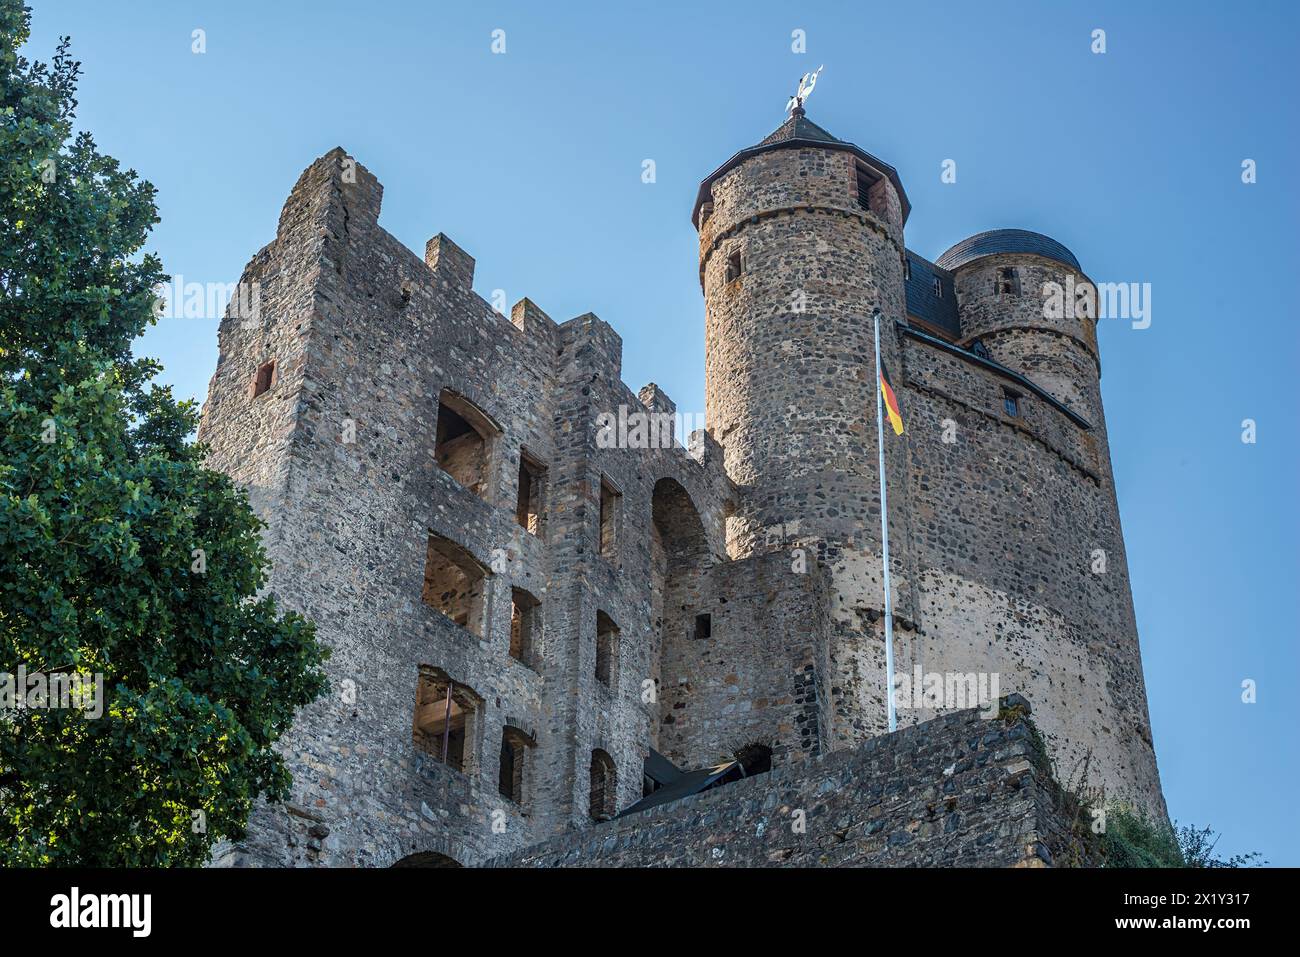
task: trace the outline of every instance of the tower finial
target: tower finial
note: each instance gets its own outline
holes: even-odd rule
[[[818,76],[825,66],[819,66],[817,70],[811,73],[805,73],[799,83],[796,93],[788,102],[786,109],[793,116],[803,116],[805,112],[803,108],[803,103],[814,90]]]

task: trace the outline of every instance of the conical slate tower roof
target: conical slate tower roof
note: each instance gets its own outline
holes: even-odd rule
[[[895,169],[854,144],[839,139],[807,118],[803,108],[799,106],[793,109],[790,116],[774,131],[758,143],[735,154],[701,183],[693,209],[692,220],[697,226],[701,206],[710,199],[710,187],[716,179],[750,158],[772,150],[805,146],[812,146],[851,152],[871,170],[890,179],[899,197],[904,223],[910,212],[910,204]]]
[[[804,141],[816,141],[844,146],[852,145],[837,138],[807,118],[803,107],[796,107],[784,123],[757,145],[763,146],[795,140]]]

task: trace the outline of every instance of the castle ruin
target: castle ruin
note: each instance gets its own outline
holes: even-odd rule
[[[241,279],[260,288],[259,316],[226,315],[199,436],[269,525],[265,535],[279,601],[314,620],[331,654],[331,693],[304,710],[282,747],[295,778],[291,803],[257,808],[245,840],[220,850],[216,863],[302,865],[480,864],[589,829],[648,804],[665,785],[689,778],[703,788],[730,774],[790,779],[856,749],[879,758],[886,717],[873,309],[883,314],[881,349],[908,426],[902,438],[885,432],[897,674],[995,676],[1002,693],[1022,692],[1063,778],[1087,764],[1091,784],[1164,816],[1102,403],[1095,321],[1044,317],[1043,284],[1087,279],[1073,253],[1044,235],[1000,229],[963,240],[932,262],[905,248],[909,202],[894,168],[815,125],[799,106],[773,134],[729,159],[702,182],[694,209],[705,316],[707,426],[682,443],[633,439],[646,414],[674,415],[674,402],[653,383],[634,393],[621,382],[621,337],[592,313],[559,324],[526,298],[505,318],[473,291],[474,259],[441,233],[429,241],[422,261],[378,225],[382,185],[339,148],[310,165],[287,199],[274,240],[254,256]],[[950,736],[969,733],[950,704],[900,708],[904,740],[919,743],[917,724],[937,718]]]

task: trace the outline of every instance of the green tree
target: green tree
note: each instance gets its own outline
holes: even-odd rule
[[[50,65],[28,62],[18,52],[29,36],[30,12],[19,0],[0,0],[0,678],[19,672],[101,674],[104,695],[77,708],[18,708],[0,712],[0,864],[197,865],[205,861],[216,839],[240,835],[258,795],[283,800],[291,778],[274,745],[299,709],[325,692],[324,654],[309,622],[261,594],[269,566],[259,538],[261,524],[227,476],[202,467],[203,448],[190,443],[198,409],[151,382],[159,366],[131,354],[130,343],[153,322],[154,289],[164,277],[158,258],[140,252],[157,217],[152,186],[98,151],[90,134],[72,132],[78,67],[63,39]]]

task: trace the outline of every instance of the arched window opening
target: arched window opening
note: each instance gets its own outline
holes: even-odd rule
[[[457,543],[431,532],[428,541],[422,599],[424,603],[437,610],[478,637],[483,637],[487,568],[475,559],[473,555]]]
[[[436,432],[435,457],[437,464],[457,482],[485,500],[489,498],[491,471],[491,454],[494,442],[500,431],[488,416],[462,396],[445,389],[440,393]]]
[[[590,815],[593,821],[600,822],[611,819],[615,814],[616,791],[616,770],[612,758],[603,750],[597,749],[592,751],[590,771]]]

